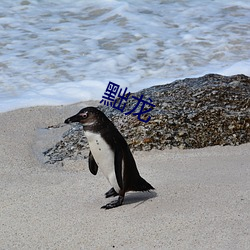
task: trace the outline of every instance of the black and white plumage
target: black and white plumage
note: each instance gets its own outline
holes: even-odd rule
[[[106,198],[119,195],[118,200],[116,200],[103,206],[102,208],[108,209],[122,205],[126,191],[147,191],[154,188],[140,176],[133,156],[126,141],[111,121],[107,118],[103,112],[94,107],[88,107],[81,110],[75,115],[65,120],[65,123],[79,122],[83,125],[83,129],[87,138],[90,147],[89,160],[89,168],[91,173],[95,175],[97,174],[98,168],[100,168],[112,187],[106,194]]]

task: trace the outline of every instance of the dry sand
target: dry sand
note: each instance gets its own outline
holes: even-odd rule
[[[22,109],[0,114],[1,139],[0,162],[0,249],[153,249],[250,249],[250,144],[241,145],[236,147],[223,147],[219,146],[208,148],[192,150],[173,150],[142,152],[135,152],[134,155],[141,175],[156,188],[155,192],[135,193],[127,193],[123,206],[108,211],[99,208],[108,202],[103,195],[110,187],[101,172],[94,176],[88,171],[87,160],[77,161],[65,161],[63,165],[44,165],[41,161],[41,152],[57,142],[67,127],[49,130],[42,129],[47,126],[59,123],[89,103],[55,107],[39,107]]]

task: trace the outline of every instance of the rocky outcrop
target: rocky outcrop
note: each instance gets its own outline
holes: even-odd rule
[[[139,98],[142,94],[144,100],[151,99],[156,107],[148,113],[151,117],[150,121],[146,123],[139,121],[137,116],[123,114],[133,108],[136,103],[135,99],[129,98],[126,103],[126,107],[123,113],[112,107],[98,106],[114,123],[126,139],[132,150],[150,150],[154,148],[162,150],[166,148],[178,147],[183,149],[196,148],[218,145],[237,145],[250,142],[250,78],[244,75],[237,75],[229,77],[212,74],[197,78],[190,78],[175,81],[170,84],[155,86],[130,94]],[[56,144],[53,148],[49,149],[44,153],[51,163],[68,157],[73,158],[81,157],[83,148],[88,147],[81,126],[76,125],[64,134],[62,140]]]

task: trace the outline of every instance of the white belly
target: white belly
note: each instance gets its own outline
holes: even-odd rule
[[[114,153],[113,151],[103,138],[98,134],[87,131],[86,130],[85,134],[88,140],[89,146],[96,163],[103,173],[104,175],[108,180],[112,187],[114,187],[115,190],[118,194],[120,189],[116,179],[114,161]]]

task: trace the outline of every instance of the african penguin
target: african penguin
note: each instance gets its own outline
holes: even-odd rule
[[[93,175],[97,175],[98,168],[100,168],[112,187],[109,191],[105,193],[106,198],[119,195],[118,199],[101,207],[107,209],[113,208],[122,205],[126,191],[147,191],[154,188],[140,176],[135,161],[126,141],[110,120],[106,116],[103,112],[94,107],[86,107],[75,115],[65,120],[67,124],[75,122],[81,123],[89,144],[90,150],[88,163],[90,171]]]

